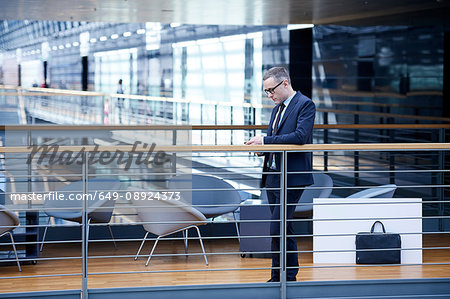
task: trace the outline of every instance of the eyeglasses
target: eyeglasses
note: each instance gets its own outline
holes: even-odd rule
[[[274,93],[276,88],[281,85],[284,81],[284,80],[282,81],[272,88],[265,89],[264,92],[265,92],[267,96],[275,94]]]

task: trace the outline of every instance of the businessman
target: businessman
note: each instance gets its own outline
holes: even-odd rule
[[[312,143],[312,132],[316,111],[314,103],[307,97],[292,88],[290,76],[284,67],[275,67],[268,70],[263,77],[263,87],[266,94],[276,105],[273,109],[266,137],[256,136],[250,139],[246,144],[251,145],[278,144],[295,144],[300,145]],[[287,188],[303,187],[313,184],[312,169],[312,154],[308,152],[287,153],[287,172],[306,172],[287,175]],[[267,194],[271,212],[271,219],[270,232],[272,236],[271,251],[280,251],[280,238],[275,236],[280,234],[280,190],[267,190]],[[262,182],[262,187],[271,188],[280,188],[280,175],[274,173],[280,171],[281,153],[265,153],[264,158]],[[298,270],[298,253],[289,253],[287,257],[287,266],[286,277],[288,281],[295,281]],[[280,253],[272,253],[272,266],[271,277],[268,282],[280,282],[280,270],[275,268],[280,267]],[[303,193],[302,189],[287,190],[287,203],[296,204]],[[286,251],[297,251],[297,245],[296,238],[288,237],[286,247]],[[287,219],[293,219],[296,205],[287,207]],[[286,234],[293,235],[293,223],[288,221]]]

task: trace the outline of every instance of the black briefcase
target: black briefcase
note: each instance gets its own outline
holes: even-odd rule
[[[386,233],[383,223],[379,221],[375,221],[371,228],[370,232],[361,232],[356,235],[356,264],[401,264],[401,238],[399,234]],[[374,228],[378,222],[382,228],[382,232],[374,232]]]

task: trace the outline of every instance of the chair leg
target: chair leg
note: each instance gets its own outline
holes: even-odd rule
[[[210,236],[214,236],[214,219],[217,217],[212,217],[210,222],[211,226],[210,224],[210,230],[209,232]]]
[[[149,263],[153,253],[159,240],[161,237],[160,235],[156,240],[153,247],[148,259],[145,266],[148,266]]]
[[[188,229],[184,230],[182,232],[184,240],[185,250],[186,255],[188,252]]]
[[[109,230],[111,237],[112,238],[115,249],[117,250],[117,248],[116,241],[115,241],[113,233],[110,225],[108,223],[107,226]]]
[[[233,217],[235,221],[236,230],[238,238],[238,242],[240,243],[240,233],[238,223],[236,219],[236,215],[234,211],[233,213]]]
[[[204,256],[205,261],[207,266],[209,265],[206,254],[202,240],[199,228],[196,225],[195,227],[197,231],[200,243]]]
[[[17,253],[13,237],[11,232],[7,232],[9,233],[13,248],[15,255],[16,260],[19,270],[19,272],[21,272],[21,268]]]
[[[135,260],[137,260],[140,252],[142,248],[149,233],[150,232],[147,232],[144,237],[139,248],[137,253],[134,259]]]
[[[39,249],[40,253],[43,249],[45,239],[48,228],[49,223],[50,225],[50,220],[51,218],[49,217],[47,225],[45,228],[41,243],[40,250]]]
[[[86,234],[86,243],[88,243],[89,239],[90,226],[91,218],[89,218],[87,223]]]

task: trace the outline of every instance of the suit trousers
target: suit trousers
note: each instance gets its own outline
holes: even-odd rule
[[[270,233],[272,237],[271,248],[272,251],[280,251],[280,237],[275,237],[276,235],[280,235],[280,190],[267,190],[267,196],[270,205],[271,215]],[[298,253],[289,253],[287,256],[286,266],[291,268],[287,268],[287,280],[295,280],[298,270]],[[271,278],[280,280],[280,269],[272,269],[275,267],[280,267],[280,253],[272,253],[272,265]],[[268,188],[280,188],[280,174],[268,174],[267,177],[265,187]],[[299,200],[304,190],[300,189],[301,190],[287,190],[287,202],[291,204],[296,204]],[[288,251],[297,251],[297,241],[295,237],[287,237],[286,250]],[[286,207],[287,212],[286,219],[293,219],[296,205]],[[290,236],[294,234],[292,221],[288,221],[286,234]]]

